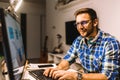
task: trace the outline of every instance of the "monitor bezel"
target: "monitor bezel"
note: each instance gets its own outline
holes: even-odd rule
[[[9,43],[8,34],[7,35],[8,31],[7,33],[7,27],[5,19],[5,16],[8,14],[13,18],[19,23],[18,20],[17,21],[15,14],[14,16],[11,12],[4,10],[6,9],[0,8],[0,14],[1,22],[0,20],[1,24],[2,28],[1,26],[2,30],[2,41],[3,51],[5,59],[7,70],[8,75],[10,80],[15,80],[15,78],[14,71],[12,70],[14,70],[12,60],[11,52]],[[22,76],[22,72],[20,77],[21,79]],[[25,63],[24,62],[24,64],[25,64]]]
[[[11,80],[15,80],[13,73],[13,67],[12,63],[10,50],[9,45],[8,37],[7,32],[5,20],[5,13],[4,9],[1,8],[0,10],[1,24],[2,28],[1,26],[2,30],[2,43],[3,49],[5,60],[7,67],[9,78]],[[9,57],[9,58],[8,59],[8,57]]]

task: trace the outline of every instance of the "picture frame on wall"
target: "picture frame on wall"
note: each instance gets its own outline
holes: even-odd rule
[[[58,7],[64,6],[70,3],[71,2],[76,0],[57,0],[56,2],[55,9],[60,8]]]

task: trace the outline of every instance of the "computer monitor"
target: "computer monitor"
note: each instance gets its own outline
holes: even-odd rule
[[[16,75],[17,69],[18,68],[19,68],[23,66],[24,66],[25,62],[26,62],[24,49],[22,37],[21,31],[20,24],[17,20],[15,16],[10,13],[9,11],[5,11],[4,9],[0,8],[0,25],[2,29],[2,43],[3,51],[5,58],[5,59],[7,66],[9,77],[10,80],[20,80],[20,79],[22,75],[21,73],[17,74]]]

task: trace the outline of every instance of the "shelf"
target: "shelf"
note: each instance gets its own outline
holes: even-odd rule
[[[75,5],[88,1],[89,0],[75,0],[68,3],[69,4],[59,5],[57,6],[56,4],[55,8],[58,10],[61,10],[67,8],[69,8]]]
[[[55,54],[51,53],[48,53],[48,62],[53,62],[57,64],[61,61],[64,56],[64,54],[62,53]]]

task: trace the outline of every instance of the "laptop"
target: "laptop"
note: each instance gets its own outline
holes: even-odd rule
[[[4,10],[3,8],[0,8],[0,27],[2,31],[1,30],[2,34],[2,46],[5,59],[6,66],[7,70],[7,72],[4,72],[9,76],[8,80],[18,80],[25,79],[22,77],[26,75],[28,76],[29,74],[32,75],[32,70],[36,70],[40,69],[38,70],[48,67],[54,67],[54,65],[52,64],[29,64],[29,61],[26,59],[25,54],[24,48],[22,35],[21,30],[20,23],[17,19],[17,18],[13,13],[8,10]],[[35,80],[40,80],[36,78]],[[27,72],[28,74],[26,74],[26,70]],[[29,72],[30,70],[31,72]],[[42,80],[44,80],[43,78]],[[31,65],[33,66],[30,66]]]

